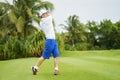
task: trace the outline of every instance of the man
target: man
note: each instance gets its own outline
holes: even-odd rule
[[[36,27],[38,29],[40,29],[41,26],[41,28],[43,31],[46,37],[45,45],[44,50],[42,55],[38,60],[35,66],[32,67],[33,75],[37,75],[36,74],[38,70],[38,68],[42,63],[43,61],[50,58],[51,54],[53,55],[54,59],[54,66],[55,68],[54,75],[58,75],[59,74],[58,65],[58,60],[59,54],[58,47],[56,41],[54,27],[53,29],[52,17],[47,10],[44,9],[40,11],[41,23],[40,21],[40,27]],[[47,67],[49,67],[48,65]]]

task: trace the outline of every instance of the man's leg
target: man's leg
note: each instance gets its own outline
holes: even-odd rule
[[[37,62],[36,65],[38,68],[40,66],[45,59],[42,57],[40,57]]]
[[[35,66],[33,68],[32,66],[33,75],[36,75],[38,68],[43,62],[45,59],[42,57],[40,57],[37,62]]]
[[[54,64],[55,70],[58,70],[58,67],[59,61],[57,56],[55,59],[54,57]]]
[[[53,40],[47,39],[45,43],[44,52],[43,50],[42,58],[41,56],[34,67],[32,67],[33,74],[36,74],[39,66],[42,64],[45,59],[49,59],[54,46],[52,43],[51,45],[52,41]]]
[[[55,59],[54,57],[54,64],[55,70],[54,74],[57,75],[59,74],[59,69],[58,64],[59,66],[59,60],[57,56]]]
[[[55,75],[59,74],[59,68],[58,70],[59,62],[59,58],[58,60],[59,54],[58,46],[55,39],[55,43],[53,44],[55,44],[53,52],[54,62],[55,72],[54,73]]]

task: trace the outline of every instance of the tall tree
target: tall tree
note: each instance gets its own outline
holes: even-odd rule
[[[9,20],[7,16],[7,14],[10,9],[10,5],[2,2],[0,2],[0,35],[3,36],[4,36],[7,30],[8,30],[7,26],[10,24]]]
[[[115,23],[113,23],[113,25],[112,30],[110,36],[111,34],[111,38],[112,46],[111,45],[112,49],[119,49],[120,47],[120,37],[119,39],[120,35],[120,21],[119,21]]]
[[[12,26],[13,28],[13,25],[10,21],[8,17],[8,14],[10,10],[10,6],[12,6],[7,3],[1,2],[0,3],[0,44],[4,44],[6,41],[8,37],[7,35],[9,35],[9,33],[13,30]],[[15,31],[15,30],[14,29],[14,31]]]
[[[11,30],[16,30],[17,33],[23,35],[24,38],[26,38],[28,34],[29,31],[32,31],[32,27],[31,26],[32,20],[34,20],[38,22],[40,21],[39,17],[38,13],[39,15],[39,10],[43,8],[50,9],[48,10],[52,10],[54,9],[53,4],[47,1],[37,0],[31,0],[33,1],[27,0],[13,0],[13,4],[11,5],[8,3],[5,4],[8,5],[9,5],[9,12],[6,12],[7,16],[8,14],[7,18],[9,17],[10,22],[9,20],[10,23],[11,21],[12,27],[13,29]],[[8,25],[7,22],[6,25]],[[9,27],[11,27],[10,25]]]
[[[101,22],[99,26],[100,27],[99,32],[100,36],[101,34],[100,40],[100,44],[104,45],[104,47],[108,48],[106,49],[110,49],[114,48],[115,43],[116,44],[115,40],[116,42],[117,37],[119,37],[117,32],[118,30],[118,26],[116,26],[110,21],[112,20],[105,20],[101,21]]]
[[[98,33],[99,29],[98,24],[94,21],[88,21],[86,25],[87,29],[86,33],[87,31],[86,35],[87,37],[87,41],[90,45],[91,43],[91,46],[93,46],[97,45],[97,43],[99,35]]]
[[[86,40],[86,36],[84,34],[84,29],[85,31],[84,26],[81,22],[80,24],[79,17],[76,15],[74,15],[69,17],[68,18],[66,22],[66,25],[62,24],[62,26],[64,26],[64,28],[68,31],[67,35],[68,33],[67,37],[68,43],[69,41],[71,45],[72,43],[73,48],[77,42],[85,41]]]

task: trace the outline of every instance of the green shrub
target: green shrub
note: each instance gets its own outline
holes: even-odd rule
[[[20,58],[27,57],[31,57],[35,56],[40,57],[44,49],[44,45],[45,37],[44,33],[41,31],[37,31],[35,32],[25,40],[21,38],[19,38],[9,37],[8,41],[5,41],[7,42],[3,45],[5,46],[0,46],[0,59],[11,59]],[[63,53],[64,49],[64,40],[62,36],[61,35],[57,35],[57,40],[59,49],[61,54]]]
[[[69,44],[65,44],[65,50],[75,51],[76,49],[76,47],[73,47],[73,46]]]
[[[31,36],[30,36],[28,40],[27,39],[25,43],[26,53],[28,53],[28,56],[37,56],[37,57],[41,56],[42,52],[43,52],[44,46],[45,37],[42,31],[37,31]]]
[[[3,55],[4,56],[3,52],[4,54],[3,49],[4,51],[4,45],[0,45],[0,59],[4,59]]]
[[[75,44],[76,51],[77,50],[88,50],[88,48],[89,44],[87,43],[79,43]]]
[[[71,46],[72,45],[66,44],[65,45],[65,50],[70,50]]]
[[[19,58],[22,57],[26,57],[24,53],[25,52],[24,45],[24,41],[18,39],[14,39],[10,38],[6,43],[3,51],[4,51],[4,58],[9,59]]]
[[[59,51],[61,55],[64,53],[64,39],[62,35],[58,34],[57,33],[57,37],[56,35],[58,45]]]
[[[93,50],[99,50],[102,49],[98,46],[94,46],[90,49]]]
[[[90,45],[89,43],[76,43],[74,47],[73,46],[69,44],[65,44],[65,50],[75,51],[76,50],[88,50],[88,49]]]
[[[39,56],[41,56],[42,52],[43,52],[44,46],[45,37],[42,31],[38,31],[36,32],[35,32],[30,36],[29,37],[27,40],[25,40],[21,38],[19,38],[9,37],[8,41],[6,41],[6,43],[4,45],[0,46],[0,60],[7,59],[24,58],[23,57]]]

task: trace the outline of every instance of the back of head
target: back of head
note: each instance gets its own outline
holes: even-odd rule
[[[49,12],[45,9],[41,9],[40,12],[40,16],[44,15],[42,14]]]

